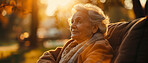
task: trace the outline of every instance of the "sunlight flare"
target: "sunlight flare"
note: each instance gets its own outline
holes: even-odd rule
[[[146,0],[140,0],[141,5],[144,9],[146,2]]]
[[[47,6],[47,8],[45,12],[47,16],[53,16],[57,10],[59,6],[63,7],[63,8],[68,6],[70,4],[68,3],[72,1],[70,0],[41,0],[39,1],[43,4],[46,4]]]
[[[126,10],[127,9],[132,9],[133,7],[132,0],[125,0],[124,2]]]

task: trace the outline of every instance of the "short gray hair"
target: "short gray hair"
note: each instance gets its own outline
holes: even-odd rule
[[[74,15],[74,12],[78,11],[82,11],[86,13],[87,13],[90,18],[90,22],[91,21],[93,25],[95,25],[99,26],[98,32],[100,32],[104,34],[106,37],[108,29],[109,20],[108,16],[106,16],[102,10],[100,10],[102,9],[94,5],[90,4],[76,4],[73,8],[72,10]]]

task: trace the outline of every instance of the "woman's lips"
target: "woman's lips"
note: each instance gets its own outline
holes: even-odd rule
[[[72,29],[71,32],[73,34],[78,33],[78,31],[74,29]]]
[[[71,31],[71,33],[76,34],[74,33],[78,33],[78,31]]]

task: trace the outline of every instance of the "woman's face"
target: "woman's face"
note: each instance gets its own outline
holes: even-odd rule
[[[71,27],[70,31],[71,29],[71,38],[78,41],[78,42],[82,42],[83,41],[91,38],[93,34],[93,27],[91,23],[87,14],[83,12],[79,11],[75,13],[72,18],[71,23],[70,29]]]

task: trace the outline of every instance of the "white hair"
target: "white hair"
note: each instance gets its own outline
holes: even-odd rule
[[[108,16],[106,16],[102,10],[100,10],[102,9],[94,5],[90,4],[77,4],[73,7],[72,12],[73,10],[73,14],[78,11],[81,11],[87,13],[90,18],[90,20],[93,25],[97,25],[99,28],[97,32],[101,32],[102,33],[106,36],[107,35],[109,20]]]

